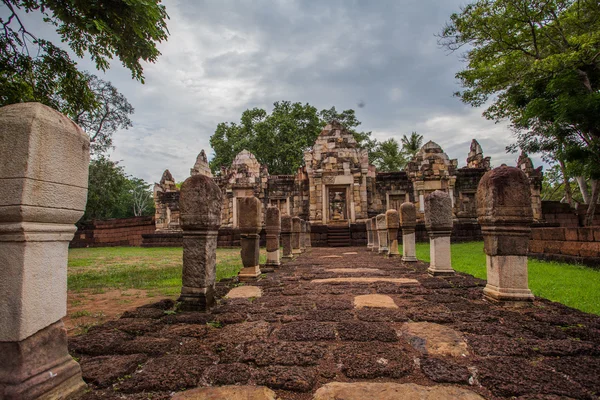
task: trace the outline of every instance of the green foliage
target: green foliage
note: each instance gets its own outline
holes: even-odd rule
[[[423,145],[423,136],[418,134],[414,130],[408,138],[405,134],[401,139],[402,150],[407,158],[410,160],[414,158],[416,154],[421,148]]]
[[[78,0],[66,1],[58,0],[2,0],[8,16],[0,19],[4,29],[0,31],[0,106],[14,103],[35,101],[40,102],[64,113],[83,126],[92,139],[92,150],[100,153],[111,146],[110,136],[117,128],[125,128],[131,125],[127,115],[133,113],[133,108],[110,84],[77,69],[77,64],[67,52],[47,40],[37,37],[28,31],[21,18],[23,13],[41,13],[44,21],[54,26],[62,41],[80,58],[89,55],[99,70],[107,71],[111,59],[116,56],[131,72],[134,79],[144,82],[142,62],[154,62],[160,54],[155,44],[167,39],[166,10],[159,0],[96,1]]]
[[[123,167],[105,157],[101,157],[91,161],[89,169],[88,198],[84,215],[80,222],[87,222],[93,219],[123,218],[135,216],[154,214],[154,204],[151,192],[147,183],[140,179],[128,176],[124,171]]]
[[[256,108],[243,111],[239,124],[232,122],[219,124],[210,139],[210,144],[216,154],[209,163],[213,173],[218,173],[221,166],[228,167],[239,152],[245,149],[253,153],[261,164],[267,165],[270,174],[295,174],[298,168],[303,164],[303,153],[313,145],[321,130],[328,122],[336,120],[343,124],[348,130],[352,132],[358,143],[365,148],[375,148],[376,142],[369,137],[371,133],[358,132],[354,129],[361,123],[356,119],[354,110],[348,110],[338,113],[334,107],[318,112],[316,108],[308,104],[294,103],[287,101],[275,102],[273,110],[269,115],[265,109]]]
[[[541,261],[530,258],[528,265],[528,273],[529,287],[535,295],[584,311],[600,315],[600,271],[577,265],[562,263]],[[456,243],[451,245],[451,255],[453,268],[457,271],[467,273],[481,279],[486,279],[486,261],[483,249],[483,242],[472,242],[468,243]],[[421,261],[430,262],[429,243],[417,243],[416,249],[417,257]]]
[[[406,157],[399,144],[394,138],[391,138],[378,144],[375,150],[373,159],[370,159],[371,163],[376,166],[377,170],[383,172],[391,172],[403,170],[407,162]]]

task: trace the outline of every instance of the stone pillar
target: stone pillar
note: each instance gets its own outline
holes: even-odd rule
[[[399,256],[398,245],[399,216],[398,211],[393,209],[391,209],[386,211],[386,221],[388,232],[388,238],[389,244],[388,255],[391,257],[395,257]]]
[[[386,214],[379,214],[376,218],[376,224],[378,236],[378,253],[383,254],[387,254],[388,250],[388,235],[386,221]]]
[[[292,250],[292,217],[288,215],[281,216],[281,237],[283,249],[283,253],[282,258],[285,259],[293,259]]]
[[[266,265],[276,267],[280,265],[279,250],[279,239],[281,231],[281,221],[279,207],[268,207],[266,211],[266,236],[267,258]]]
[[[306,231],[305,246],[306,248],[310,248],[312,247],[311,240],[312,240],[311,235],[311,223],[307,221],[306,224]]]
[[[259,265],[259,260],[260,250],[259,243],[261,227],[261,203],[259,199],[254,196],[239,198],[238,202],[240,215],[239,222],[241,249],[241,255],[243,267],[237,276],[241,282],[250,281],[256,279],[261,273]]]
[[[216,254],[218,231],[221,221],[222,194],[220,189],[212,179],[204,175],[195,175],[185,180],[181,186],[179,203],[181,228],[183,229],[183,265],[181,294],[179,299],[181,303],[180,308],[186,311],[205,311],[214,304],[214,300],[216,273]]]
[[[299,217],[293,217],[292,220],[292,254],[296,255],[301,254],[301,246],[300,242],[301,228],[301,221]]]
[[[379,236],[377,228],[376,217],[372,217],[371,220],[371,224],[373,235],[373,244],[372,251],[377,252],[379,251]]]
[[[85,389],[79,364],[68,354],[66,330],[61,320],[67,313],[67,263],[69,243],[76,230],[75,224],[84,213],[88,184],[89,138],[77,125],[60,113],[39,103],[21,103],[0,108],[0,202],[0,399],[70,398],[81,394]]]
[[[531,225],[533,219],[529,186],[529,182],[526,175],[517,168],[503,166],[487,172],[480,181],[477,192],[477,201],[478,221],[481,226],[484,242],[484,250],[486,254],[487,274],[487,284],[484,290],[484,298],[494,301],[506,301],[511,302],[532,301],[534,297],[528,287],[528,273],[527,254]]]
[[[368,249],[372,249],[373,245],[373,234],[371,224],[371,219],[367,219],[365,222],[367,233],[367,241],[368,239],[367,247]]]
[[[402,261],[407,262],[417,262],[416,253],[415,235],[416,219],[416,208],[414,204],[410,202],[404,202],[400,208],[400,222],[402,230],[402,238],[403,248]]]
[[[301,252],[305,252],[306,250],[306,221],[301,219],[300,224],[301,231],[300,234],[300,248]]]
[[[436,190],[425,197],[425,225],[430,238],[430,266],[427,271],[432,275],[453,275],[454,271],[451,264],[451,259],[450,238],[453,224],[452,215],[452,202],[448,193],[438,190]]]

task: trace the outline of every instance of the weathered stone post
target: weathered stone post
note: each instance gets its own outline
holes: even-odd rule
[[[285,259],[293,259],[292,250],[292,217],[288,215],[281,216],[281,237],[283,249],[283,253],[282,258]]]
[[[379,246],[378,249],[378,253],[383,254],[387,254],[388,250],[388,234],[386,222],[386,214],[379,214],[376,218],[376,224],[378,235],[379,240],[378,241]]]
[[[301,219],[300,224],[301,231],[300,234],[300,248],[301,252],[305,252],[306,250],[306,229],[307,231],[306,225],[306,221]]]
[[[531,224],[533,217],[528,177],[518,168],[502,166],[486,173],[480,181],[477,192],[477,200],[478,220],[481,225],[487,262],[487,284],[483,291],[485,298],[494,301],[506,301],[510,302],[525,301],[532,301],[534,297],[528,287],[528,273],[527,254]]]
[[[292,254],[296,255],[301,254],[301,246],[300,242],[301,228],[301,221],[299,217],[293,217],[292,220]]]
[[[391,209],[386,211],[386,221],[388,232],[388,240],[389,244],[388,255],[391,257],[395,257],[399,256],[398,245],[399,216],[398,211],[393,209]]]
[[[239,199],[239,206],[240,218],[239,222],[241,249],[241,255],[243,267],[237,276],[241,282],[253,280],[257,278],[261,273],[259,263],[260,248],[259,246],[261,226],[261,204],[260,199],[253,197],[243,197]]]
[[[407,262],[417,262],[416,253],[415,235],[416,221],[416,208],[414,204],[410,202],[404,202],[400,208],[400,221],[402,232],[403,253],[402,257],[402,261]]]
[[[425,225],[430,238],[430,266],[427,271],[432,275],[453,275],[454,271],[451,264],[451,259],[450,238],[453,224],[452,215],[452,202],[450,196],[444,191],[436,190],[425,197]]]
[[[307,221],[306,224],[306,233],[305,246],[306,248],[310,248],[312,247],[311,240],[312,242],[311,233],[311,223]]]
[[[61,319],[66,315],[67,297],[67,268],[68,246],[76,230],[75,224],[84,213],[88,183],[89,151],[90,144],[87,135],[72,121],[58,112],[39,103],[21,103],[0,108],[0,202],[0,399],[68,398],[82,393],[85,388],[79,364],[68,354],[66,330]]]
[[[367,241],[368,239],[367,247],[368,249],[372,249],[373,245],[373,233],[371,225],[371,219],[367,219],[365,223],[367,232]]]
[[[187,311],[205,311],[214,304],[214,297],[216,274],[216,253],[218,232],[221,222],[221,214],[222,194],[220,189],[212,179],[204,175],[194,175],[185,180],[181,186],[179,206],[180,210],[180,223],[183,230],[183,266],[181,295],[179,299],[181,303],[180,308]]]
[[[281,221],[279,207],[268,207],[266,211],[266,236],[267,258],[266,265],[276,267],[280,265],[279,250],[279,239],[281,231]]]
[[[379,236],[377,226],[376,217],[372,217],[371,220],[371,224],[373,235],[373,244],[372,251],[378,252],[379,250]]]

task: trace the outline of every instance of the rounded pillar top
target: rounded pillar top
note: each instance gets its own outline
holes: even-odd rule
[[[212,178],[202,175],[196,175],[190,177],[184,181],[181,187],[179,204],[180,214],[180,222],[183,230],[206,229],[215,230],[219,228],[221,224],[221,216],[222,194],[220,189]]]
[[[414,204],[410,202],[404,202],[400,207],[400,222],[402,226],[408,228],[416,226],[416,208]]]
[[[531,204],[531,194],[529,181],[525,173],[521,169],[514,167],[502,166],[487,172],[482,178],[479,183],[476,196],[477,204],[478,221],[482,225],[530,224],[533,219],[533,214]]]
[[[281,231],[285,233],[289,233],[292,232],[292,217],[288,215],[283,215],[281,218]]]
[[[391,209],[386,211],[386,221],[388,229],[398,229],[400,225],[399,224],[399,215],[398,211],[394,209]]]
[[[380,214],[376,216],[376,225],[377,229],[387,229],[386,220],[386,214]]]
[[[247,233],[255,233],[260,232],[262,223],[261,222],[261,201],[257,198],[252,196],[250,197],[243,197],[238,199],[239,203],[239,224],[240,232]]]
[[[425,225],[428,230],[451,230],[453,225],[452,202],[449,194],[443,191],[436,190],[425,197]]]
[[[266,211],[266,225],[267,229],[272,228],[281,229],[281,222],[280,211],[278,207],[270,206],[269,206]]]

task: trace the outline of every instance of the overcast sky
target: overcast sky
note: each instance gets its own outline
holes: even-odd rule
[[[202,148],[212,157],[209,140],[219,122],[238,121],[245,108],[261,107],[270,111],[275,101],[307,102],[319,109],[335,107],[339,110],[354,108],[362,124],[359,129],[372,132],[377,139],[398,138],[414,130],[441,145],[452,158],[457,158],[461,167],[465,165],[471,139],[476,138],[483,147],[484,155],[492,157],[492,165],[516,164],[517,154],[506,154],[504,148],[514,139],[506,125],[485,120],[481,115],[483,110],[464,105],[452,94],[461,88],[453,75],[463,67],[458,54],[449,54],[438,46],[435,35],[453,13],[466,2],[453,0],[340,1],[326,0],[306,1],[226,1],[166,0],[170,38],[159,46],[162,55],[156,63],[144,65],[145,85],[132,80],[130,72],[115,61],[108,73],[96,73],[116,86],[134,106],[133,128],[115,133],[112,159],[120,161],[128,173],[150,182],[158,182],[164,169],[169,169],[177,181],[184,181]],[[81,69],[94,70],[89,60],[80,60]]]

